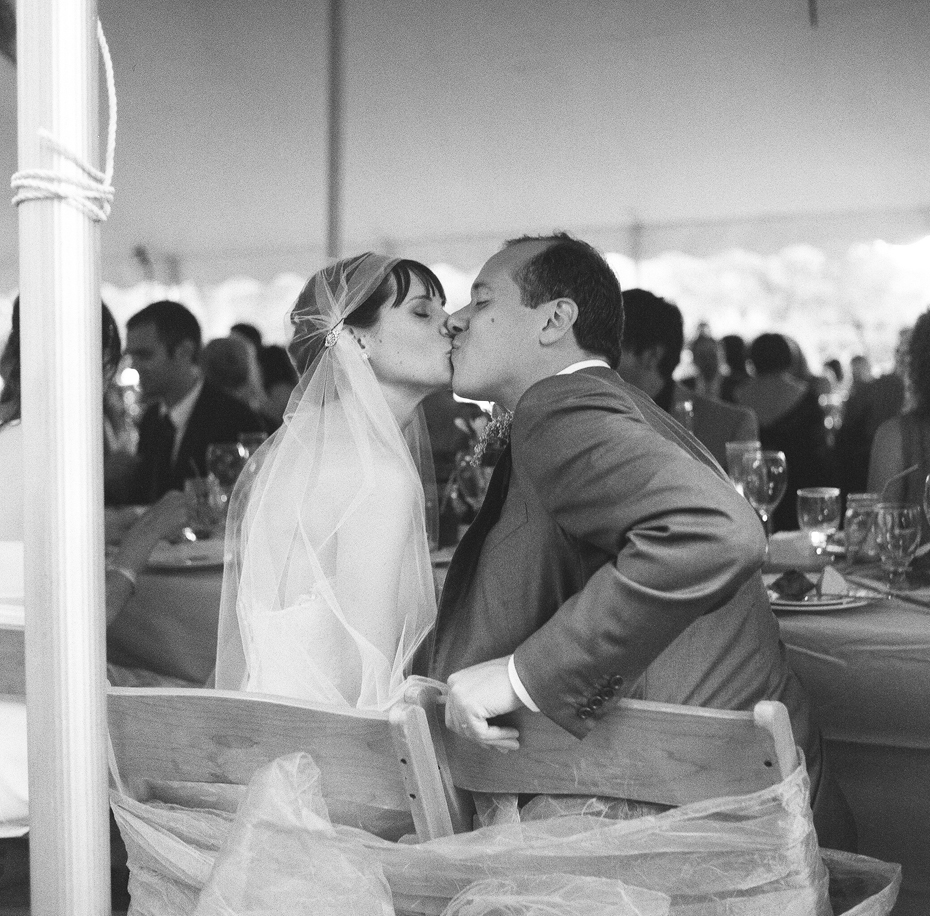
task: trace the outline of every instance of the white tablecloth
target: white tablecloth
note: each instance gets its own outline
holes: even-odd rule
[[[792,666],[808,690],[825,737],[831,765],[854,811],[859,832],[860,853],[903,864],[903,887],[895,914],[930,914],[930,611],[899,601],[882,599],[863,608],[820,614],[783,614],[779,621]]]

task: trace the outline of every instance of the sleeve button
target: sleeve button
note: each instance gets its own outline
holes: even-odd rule
[[[603,706],[604,701],[602,697],[598,695],[591,698],[588,704],[592,710],[596,710]]]
[[[584,720],[590,718],[593,713],[592,709],[588,705],[580,707],[577,713],[578,717]]]
[[[624,681],[623,677],[619,675],[616,675],[610,678],[610,686],[616,690],[623,686]]]
[[[611,687],[608,686],[603,688],[599,693],[600,698],[605,701],[609,700],[613,698],[615,694],[615,690]]]

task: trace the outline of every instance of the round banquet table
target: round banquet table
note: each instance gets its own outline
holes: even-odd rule
[[[148,569],[138,577],[136,594],[107,630],[107,662],[131,669],[144,669],[202,686],[215,668],[217,629],[223,572],[221,564],[204,568]]]
[[[903,865],[903,883],[895,916],[926,916],[930,911],[930,589],[911,594],[927,603],[926,609],[897,599],[880,599],[864,607],[828,613],[784,613],[779,616],[782,638],[788,649],[791,665],[808,691],[827,744],[830,765],[846,795],[857,821],[860,853]]]

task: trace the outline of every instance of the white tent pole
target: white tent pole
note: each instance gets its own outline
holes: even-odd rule
[[[22,390],[25,480],[26,660],[29,749],[31,908],[32,916],[102,916],[110,913],[109,846],[105,730],[105,620],[103,595],[102,442],[102,390],[99,275],[99,234],[95,222],[73,205],[58,199],[23,202],[19,207]],[[17,11],[19,169],[47,168],[80,178],[79,170],[38,138],[41,127],[91,165],[98,165],[96,0],[20,0]]]
[[[330,0],[329,9],[328,128],[327,216],[327,257],[336,259],[342,256],[342,212],[343,160],[343,49],[344,36],[342,0]]]

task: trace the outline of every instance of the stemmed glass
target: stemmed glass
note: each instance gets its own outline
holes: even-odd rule
[[[787,465],[784,453],[780,451],[757,450],[744,453],[742,460],[741,486],[743,494],[757,512],[763,523],[767,535],[771,535],[772,529],[771,515],[785,494],[787,483]]]
[[[875,512],[875,525],[876,541],[881,559],[882,568],[888,576],[888,592],[905,587],[907,570],[916,551],[921,537],[921,517],[920,508],[914,504],[892,503],[878,503]]]
[[[224,501],[228,501],[237,480],[249,457],[249,452],[246,446],[239,442],[213,443],[207,447],[206,456],[207,473],[217,481],[224,497]]]
[[[748,453],[755,453],[761,450],[761,443],[757,440],[740,440],[727,442],[725,446],[728,475],[739,493],[743,496],[744,456]]]
[[[797,490],[797,515],[800,529],[809,533],[812,545],[818,555],[823,554],[827,546],[828,538],[838,530],[841,516],[840,489],[831,487],[810,487]]]

